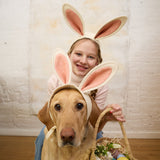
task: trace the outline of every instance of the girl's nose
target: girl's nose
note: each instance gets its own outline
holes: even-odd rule
[[[80,61],[82,64],[86,64],[87,62],[87,58],[88,57],[85,56],[81,57]]]

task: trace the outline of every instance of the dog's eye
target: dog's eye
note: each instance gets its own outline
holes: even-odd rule
[[[54,106],[55,110],[60,111],[61,107],[59,104],[57,104]]]
[[[80,110],[83,108],[83,104],[81,103],[77,103],[76,106],[77,109]]]

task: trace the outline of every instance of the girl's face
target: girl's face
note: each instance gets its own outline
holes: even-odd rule
[[[69,55],[72,66],[73,73],[78,76],[84,76],[93,68],[98,64],[98,53],[96,45],[91,41],[89,40],[82,40],[77,43],[74,48],[70,55]]]

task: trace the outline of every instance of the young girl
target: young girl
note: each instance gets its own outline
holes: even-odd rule
[[[85,75],[93,68],[97,65],[101,63],[102,61],[101,53],[99,44],[94,40],[89,38],[81,38],[73,43],[68,53],[68,55],[70,59],[72,67],[72,74],[71,83],[72,83],[77,86],[79,85]],[[102,132],[101,130],[104,126],[107,121],[112,120],[117,120],[122,122],[126,121],[122,113],[122,108],[117,104],[113,104],[106,106],[105,107],[106,96],[107,98],[108,89],[107,85],[104,85],[104,86],[90,93],[91,95],[95,100],[98,106],[101,110],[103,110],[107,107],[111,107],[112,109],[110,113],[105,116],[105,121],[101,125],[99,129],[100,131],[97,136],[97,138],[101,138],[102,136]],[[35,160],[41,160],[41,152],[43,144],[44,136],[44,128],[43,128],[36,140],[36,147]],[[48,87],[49,95],[52,95],[53,90],[61,85],[60,81],[58,79],[55,75],[52,75],[48,82]]]

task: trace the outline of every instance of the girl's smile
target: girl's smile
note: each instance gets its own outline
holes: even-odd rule
[[[77,68],[82,71],[84,71],[89,68],[82,65],[77,64]]]

